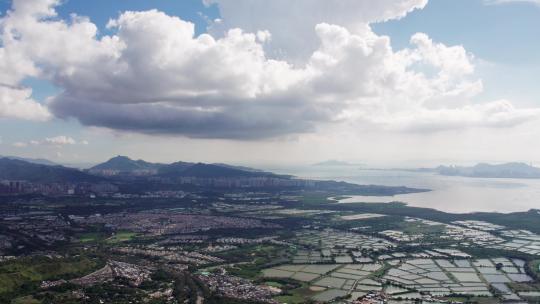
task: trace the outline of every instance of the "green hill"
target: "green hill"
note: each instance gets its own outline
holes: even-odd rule
[[[22,180],[32,182],[70,182],[74,183],[87,182],[97,182],[102,181],[105,179],[88,174],[78,170],[61,166],[53,166],[31,163],[21,160],[6,158],[0,158],[0,180]]]

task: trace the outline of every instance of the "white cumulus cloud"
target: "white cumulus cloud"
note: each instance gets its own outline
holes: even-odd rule
[[[222,18],[214,22],[211,27],[210,32],[219,36],[231,28],[241,28],[249,32],[255,32],[261,30],[267,30],[271,33],[273,38],[268,48],[272,56],[292,58],[296,61],[302,61],[318,47],[319,42],[313,29],[317,24],[326,23],[338,25],[346,28],[352,32],[362,31],[366,24],[402,18],[414,10],[424,8],[429,0],[297,0],[293,1],[287,0],[204,0],[207,5],[216,4],[220,11]]]
[[[48,120],[51,116],[47,108],[31,98],[31,89],[14,87],[9,85],[4,85],[0,84],[0,118],[14,118],[41,121]],[[0,73],[2,73],[1,68]]]
[[[57,1],[15,0],[13,8],[3,20],[3,52],[18,55],[17,59],[1,68],[20,73],[6,80],[10,85],[17,85],[26,76],[44,77],[62,89],[61,93],[49,99],[48,108],[56,117],[75,118],[85,125],[152,134],[175,134],[199,138],[255,139],[314,131],[329,124],[372,125],[378,128],[412,131],[431,131],[468,127],[503,127],[516,125],[539,117],[538,109],[517,109],[508,101],[496,101],[480,104],[471,102],[471,98],[483,91],[482,81],[475,76],[474,56],[460,46],[450,46],[433,41],[425,34],[419,33],[411,37],[409,48],[394,51],[389,37],[377,35],[370,27],[370,23],[403,17],[410,11],[424,7],[427,0],[376,1],[296,1],[286,7],[283,1],[239,1],[216,0],[224,19],[212,25],[210,34],[196,35],[192,23],[156,10],[122,13],[107,25],[114,34],[98,37],[97,27],[87,18],[74,16],[69,20],[54,19]],[[276,55],[275,51],[285,46],[293,51],[298,43],[305,44],[304,52]],[[255,19],[244,16],[249,9],[259,13]],[[294,18],[303,11],[307,18]],[[26,4],[38,1],[36,6]]]

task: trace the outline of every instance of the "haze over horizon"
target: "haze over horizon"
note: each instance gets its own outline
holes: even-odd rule
[[[115,155],[166,163],[177,161],[223,162],[248,165],[311,164],[327,160],[337,160],[385,167],[514,162],[539,163],[540,142],[531,139],[540,137],[540,90],[535,80],[540,70],[540,6],[537,1],[456,0],[451,3],[440,0],[388,0],[373,2],[366,0],[301,0],[297,1],[229,0],[147,1],[13,0],[0,3],[0,155],[48,159],[61,164],[85,164],[102,162]]]

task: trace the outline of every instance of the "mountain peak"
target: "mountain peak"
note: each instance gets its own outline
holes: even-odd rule
[[[141,160],[133,160],[126,156],[119,155],[112,158],[105,162],[90,168],[90,172],[99,173],[99,172],[110,171],[126,173],[144,171],[156,171],[162,164],[151,163]]]
[[[150,175],[155,175],[169,177],[191,177],[210,178],[233,177],[249,177],[276,176],[273,174],[247,167],[229,165],[225,164],[210,164],[199,162],[195,163],[179,161],[169,164],[152,163],[141,160],[133,160],[128,157],[119,155],[108,160],[89,169],[90,173],[109,176],[120,175],[135,175],[139,176]]]

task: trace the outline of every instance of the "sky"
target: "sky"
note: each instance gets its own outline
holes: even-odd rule
[[[519,161],[540,164],[540,104],[537,77],[540,71],[540,2],[536,0],[298,0],[93,0],[0,0],[0,154],[49,159],[58,163],[82,165],[100,162],[118,154],[159,162],[187,161],[222,162],[260,166],[306,164],[333,159],[384,167]]]

